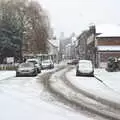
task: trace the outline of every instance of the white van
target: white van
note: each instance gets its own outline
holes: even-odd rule
[[[79,60],[79,61],[76,68],[76,76],[94,76],[94,68],[92,62],[93,61],[87,60]]]

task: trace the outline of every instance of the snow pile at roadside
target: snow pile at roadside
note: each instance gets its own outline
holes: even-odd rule
[[[0,71],[0,80],[4,80],[15,76],[15,71]]]
[[[108,87],[117,92],[120,94],[120,72],[108,72],[104,69],[96,69],[95,72],[95,77],[99,78],[102,82],[106,84]]]
[[[76,77],[75,70],[76,69],[73,69],[67,73],[66,74],[67,79],[76,87],[79,89],[80,89],[86,92],[96,96],[96,97],[100,97],[105,99],[108,100],[113,101],[117,103],[119,103],[120,99],[120,94],[119,94],[108,87],[106,87],[103,83],[98,80],[95,79],[97,78],[91,77]]]

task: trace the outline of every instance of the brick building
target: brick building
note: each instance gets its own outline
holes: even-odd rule
[[[106,67],[106,64],[109,57],[120,57],[120,26],[115,25],[111,25],[107,24],[106,25],[96,26],[96,33],[100,34],[96,36],[95,44],[96,50],[96,60],[98,67]]]

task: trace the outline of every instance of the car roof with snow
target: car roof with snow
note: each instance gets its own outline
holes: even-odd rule
[[[39,60],[34,58],[32,59],[28,59],[25,61],[35,61],[39,62]]]

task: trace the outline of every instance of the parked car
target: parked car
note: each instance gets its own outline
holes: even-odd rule
[[[76,76],[94,76],[94,68],[92,62],[89,60],[79,60],[79,61],[76,68]]]
[[[37,70],[36,66],[32,63],[23,63],[19,64],[19,65],[16,71],[16,77],[21,76],[37,76]]]
[[[79,60],[77,59],[73,59],[69,61],[68,62],[67,64],[73,65],[77,65]]]
[[[69,65],[73,64],[72,63],[72,60],[68,60],[67,63]]]
[[[34,58],[35,59],[27,59],[26,61],[27,63],[30,62],[34,64],[37,68],[37,72],[40,73],[41,73],[41,64],[39,60]]]
[[[54,68],[54,64],[52,60],[43,60],[41,66],[42,69],[50,69]]]

